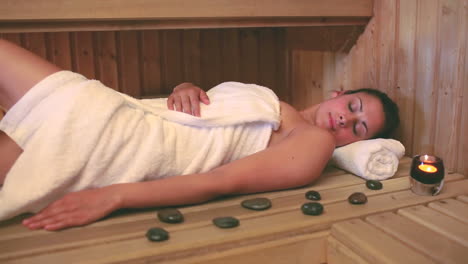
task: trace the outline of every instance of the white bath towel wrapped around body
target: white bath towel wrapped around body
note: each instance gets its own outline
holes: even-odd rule
[[[66,71],[62,71],[47,77],[30,90],[6,115],[0,122],[0,128],[18,143],[24,150],[9,172],[0,193],[0,220],[25,212],[36,212],[68,192],[118,183],[133,182],[206,171],[218,166],[265,149],[272,132],[280,126],[279,100],[271,90],[257,85],[232,82],[222,84],[208,91],[211,105],[201,105],[201,118],[167,109],[166,99],[138,100],[109,89],[98,81],[89,80],[78,74]]]

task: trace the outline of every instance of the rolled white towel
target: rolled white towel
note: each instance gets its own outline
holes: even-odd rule
[[[368,180],[383,180],[392,177],[398,169],[399,160],[403,157],[405,150],[404,146],[399,141],[392,139],[385,139],[380,138],[374,139],[360,141],[335,149],[331,160],[331,164],[354,174]]]

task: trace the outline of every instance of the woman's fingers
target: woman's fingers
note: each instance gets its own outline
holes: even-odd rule
[[[176,95],[174,95],[174,99],[173,99],[174,101],[173,106],[174,104],[174,108],[173,110],[177,111],[182,112],[183,108],[182,106],[181,97]]]
[[[208,96],[206,92],[202,90],[200,90],[200,101],[206,105],[210,104],[210,101]]]
[[[63,209],[59,207],[51,205],[35,215],[29,218],[25,219],[22,223],[27,227],[31,229],[35,229],[42,228],[46,225],[56,221],[57,220],[57,216],[63,214]]]
[[[167,100],[167,106],[169,110],[174,110],[174,96],[172,95],[170,95]]]
[[[169,97],[167,101],[168,109],[186,113],[196,116],[200,116],[200,103],[203,103],[207,105],[211,103],[206,92],[197,86],[191,83],[182,83],[174,88],[173,93]]]
[[[195,116],[200,117],[200,105],[199,98],[197,96],[193,95],[189,97],[190,102],[191,106],[191,114]]]
[[[188,114],[192,114],[192,107],[191,102],[190,95],[180,96],[181,100],[181,103],[182,107],[181,112],[187,113]]]

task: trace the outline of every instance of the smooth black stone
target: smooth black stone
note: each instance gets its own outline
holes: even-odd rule
[[[165,209],[158,211],[157,215],[159,220],[166,223],[179,223],[184,221],[184,218],[182,214],[179,210],[172,208],[167,208],[169,209]]]
[[[151,241],[157,242],[164,241],[169,239],[169,233],[165,230],[161,228],[151,228],[147,231],[146,235],[147,239]]]
[[[360,192],[355,192],[349,196],[348,201],[352,204],[365,204],[367,202],[367,198],[365,194]]]
[[[312,215],[316,216],[322,214],[323,212],[323,205],[317,202],[309,202],[304,204],[303,204],[301,208],[302,212],[307,215]]]
[[[383,188],[383,186],[381,182],[376,180],[367,180],[366,183],[367,188],[373,190],[379,190]]]
[[[242,201],[241,205],[245,208],[255,210],[265,210],[271,207],[271,205],[272,205],[270,200],[266,198],[253,198],[255,199],[251,199]]]
[[[319,192],[311,190],[311,191],[306,192],[305,197],[307,198],[305,199],[314,200],[321,200],[321,196]]]
[[[239,220],[233,217],[220,217],[212,219],[213,223],[213,224],[220,228],[230,228],[237,227],[239,224]]]

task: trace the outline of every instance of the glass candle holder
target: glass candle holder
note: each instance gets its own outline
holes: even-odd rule
[[[422,195],[431,195],[433,196],[439,194],[442,189],[444,182],[445,171],[444,170],[443,160],[438,157],[430,155],[416,155],[412,160],[410,175],[410,181],[411,189],[415,194]]]

